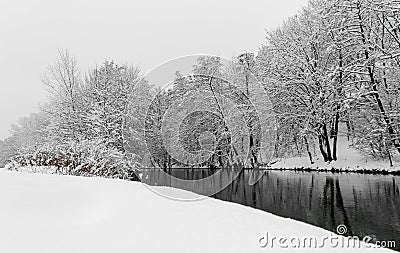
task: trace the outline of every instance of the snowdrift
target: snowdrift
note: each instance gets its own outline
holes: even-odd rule
[[[64,253],[141,252],[288,252],[285,248],[260,248],[259,241],[265,234],[290,237],[314,236],[318,238],[330,235],[328,231],[299,222],[279,217],[254,209],[209,198],[195,202],[184,202],[172,201],[155,194],[140,183],[98,178],[90,178],[0,171],[0,252],[9,253],[23,252],[54,253]],[[385,249],[372,249],[336,248],[326,247],[319,249],[302,248],[289,250],[295,252],[385,252],[390,251]],[[191,193],[175,189],[167,189],[186,196]]]

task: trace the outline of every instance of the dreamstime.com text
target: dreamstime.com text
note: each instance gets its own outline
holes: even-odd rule
[[[379,241],[375,240],[371,237],[367,236],[361,239],[356,236],[349,236],[347,237],[338,235],[331,233],[327,236],[318,237],[314,236],[307,236],[301,237],[295,236],[291,237],[279,236],[274,236],[268,233],[260,237],[258,241],[258,245],[262,248],[323,248],[327,247],[336,248],[396,248],[396,241]]]

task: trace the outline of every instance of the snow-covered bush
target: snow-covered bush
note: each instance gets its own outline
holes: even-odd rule
[[[83,141],[81,142],[74,142],[67,145],[49,146],[43,146],[34,153],[22,154],[15,156],[8,165],[8,169],[17,170],[21,167],[44,167],[50,167],[55,168],[55,173],[68,175],[91,176],[137,180],[136,172],[140,167],[137,156],[129,156],[114,148],[106,147],[106,145],[97,141]]]

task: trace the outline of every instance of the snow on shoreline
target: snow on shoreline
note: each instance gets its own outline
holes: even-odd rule
[[[328,163],[324,162],[321,155],[319,154],[313,158],[314,164],[311,164],[309,158],[305,156],[279,159],[271,167],[271,169],[297,169],[302,168],[314,170],[329,170],[333,168],[348,171],[366,170],[389,171],[400,171],[400,155],[393,156],[393,167],[391,167],[389,161],[381,160],[375,160],[369,157],[363,155],[355,149],[351,147],[351,142],[347,140],[347,136],[340,135],[338,138],[338,148],[337,152],[338,160]]]
[[[348,162],[344,160],[335,161],[328,163],[318,160],[311,165],[307,157],[296,157],[292,158],[282,159],[278,161],[273,165],[266,168],[268,170],[284,170],[315,171],[330,172],[328,171],[337,172],[348,172],[367,173],[371,172],[381,174],[387,174],[400,175],[400,164],[398,163],[392,167],[385,161],[376,161],[372,160],[353,162]]]
[[[87,253],[116,252],[283,252],[288,250],[280,247],[264,248],[259,247],[259,239],[267,233],[271,236],[299,237],[312,236],[319,238],[330,235],[329,231],[300,222],[283,218],[258,210],[232,203],[225,202],[209,198],[195,202],[181,202],[168,200],[153,193],[140,183],[98,178],[90,178],[0,171],[0,252],[12,253],[17,252],[58,252],[83,252]],[[328,246],[321,249],[305,248],[289,250],[294,252],[360,252],[393,252],[386,249],[374,249],[332,248]],[[192,193],[170,188],[168,190],[187,195]]]

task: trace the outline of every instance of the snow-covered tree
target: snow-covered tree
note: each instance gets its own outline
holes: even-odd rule
[[[68,51],[64,50],[59,50],[59,58],[53,65],[49,66],[47,72],[43,75],[42,80],[49,93],[50,100],[48,104],[47,104],[40,109],[51,117],[51,124],[48,128],[51,135],[47,137],[55,142],[55,143],[70,140],[79,141],[85,138],[85,131],[82,112],[83,104],[81,88],[83,83],[76,59],[72,57]]]
[[[268,33],[267,42],[260,51],[257,58],[260,79],[264,82],[268,91],[271,95],[281,130],[282,137],[286,135],[291,143],[297,143],[310,136],[316,137],[320,151],[326,162],[336,159],[336,142],[332,148],[330,137],[336,138],[338,129],[335,121],[338,122],[340,101],[343,99],[341,94],[342,84],[336,80],[335,73],[338,63],[337,51],[333,46],[328,32],[330,23],[330,19],[326,16],[323,1],[312,1],[308,7],[300,14],[287,20],[281,27]],[[285,131],[289,135],[283,134]]]

